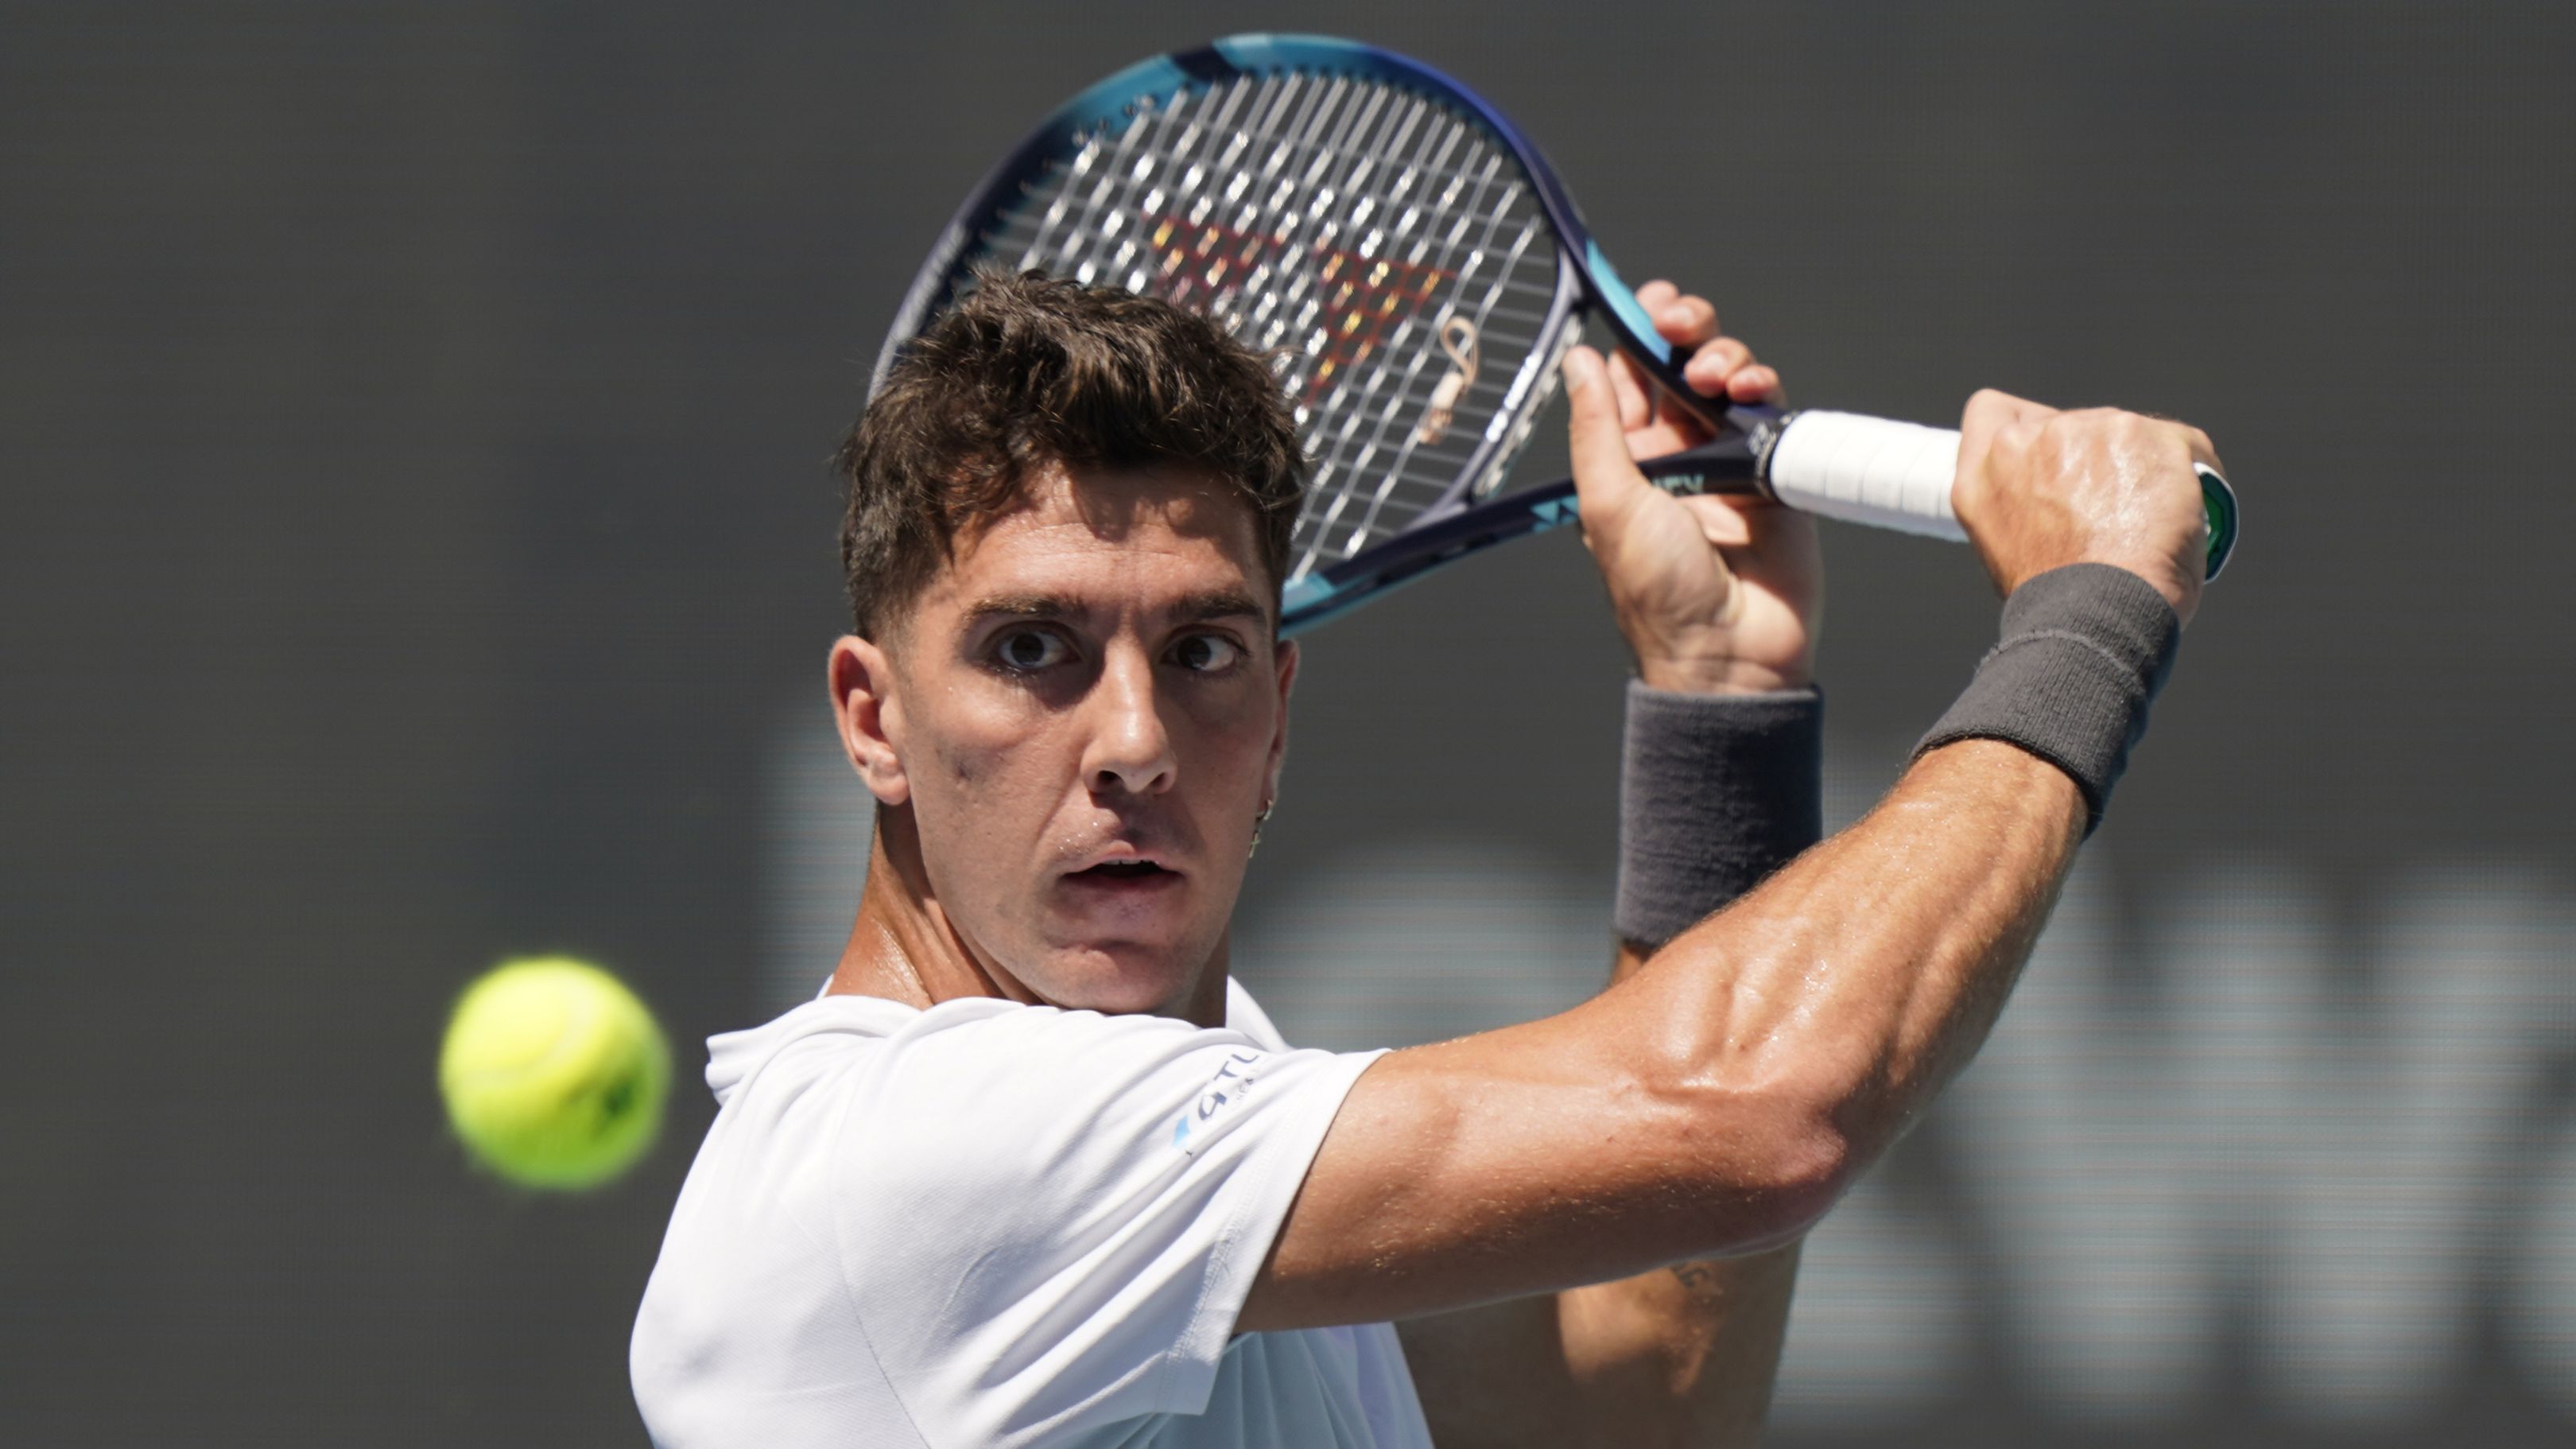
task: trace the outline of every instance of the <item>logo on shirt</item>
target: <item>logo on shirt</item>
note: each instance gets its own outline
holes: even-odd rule
[[[1204,1129],[1223,1111],[1246,1096],[1258,1078],[1247,1069],[1259,1064],[1262,1058],[1260,1053],[1238,1051],[1230,1054],[1192,1106],[1176,1119],[1170,1145],[1186,1154],[1194,1155],[1193,1134]]]

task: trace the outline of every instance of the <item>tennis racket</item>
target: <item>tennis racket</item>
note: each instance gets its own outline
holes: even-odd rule
[[[1951,502],[1958,432],[1843,412],[1781,409],[1703,397],[1683,382],[1679,357],[1611,266],[1565,187],[1534,146],[1490,104],[1418,61],[1329,37],[1243,34],[1139,62],[1094,85],[1053,113],[1001,162],[954,217],[914,280],[878,360],[876,375],[986,267],[1032,270],[1164,297],[1212,316],[1244,343],[1273,354],[1312,466],[1283,591],[1282,632],[1299,632],[1469,554],[1575,520],[1572,480],[1506,492],[1501,487],[1587,320],[1714,434],[1708,443],[1640,463],[1644,474],[1671,493],[1754,493],[1828,517],[1964,542]],[[2202,468],[2210,578],[2219,574],[2236,537],[2236,500],[2223,478]]]

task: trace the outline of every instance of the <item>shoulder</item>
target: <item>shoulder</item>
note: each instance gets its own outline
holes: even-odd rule
[[[855,1278],[934,1276],[955,1288],[968,1264],[1027,1254],[1056,1263],[1104,1248],[1129,1225],[1157,1219],[1185,1237],[1191,1220],[1223,1221],[1219,1201],[1295,1184],[1351,1083],[1376,1055],[1273,1050],[1240,1030],[1200,1028],[1178,1020],[992,1003],[936,1007],[881,1044],[841,1093],[837,1133],[825,1154],[838,1180],[830,1194],[844,1260]]]
[[[1245,1033],[1152,1016],[1121,1016],[997,1002],[953,1002],[934,1008],[877,1047],[864,1071],[854,1075],[842,1162],[865,1171],[873,1198],[882,1201],[900,1189],[970,1193],[1043,1172],[1061,1178],[1077,1165],[1100,1170],[1148,1139],[1169,1135],[1169,1124],[1234,1057],[1261,1054],[1261,1045]]]
[[[953,1426],[960,1441],[1014,1443],[1154,1412],[1198,1412],[1268,1244],[1348,1086],[1375,1056],[1277,1050],[1239,1029],[990,1001],[958,1001],[921,1011],[845,1007],[818,1011],[756,1043],[721,1044],[719,1067],[732,1074],[723,1115],[738,1119],[731,1162],[702,1161],[687,1192],[733,1205],[705,1220],[730,1242],[728,1263],[754,1252],[779,1270],[750,1289],[736,1272],[727,1291],[769,1303],[810,1296],[807,1324],[848,1323],[921,1423]]]
[[[1018,1006],[946,1024],[935,1009],[881,1056],[834,1152],[839,1257],[872,1342],[924,1413],[974,1427],[967,1439],[995,1443],[1153,1412],[1200,1412],[1244,1298],[1341,1098],[1374,1056],[1271,1050],[1239,1029],[1209,1029],[1170,1019]]]

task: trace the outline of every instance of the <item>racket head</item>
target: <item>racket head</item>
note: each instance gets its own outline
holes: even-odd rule
[[[1353,41],[1315,35],[1243,34],[1131,64],[1065,102],[1004,157],[951,219],[910,286],[876,364],[878,383],[906,343],[973,285],[978,269],[1031,270],[1163,296],[1214,318],[1241,341],[1274,357],[1310,459],[1309,487],[1284,582],[1292,606],[1330,589],[1329,576],[1398,536],[1438,524],[1496,491],[1557,383],[1558,365],[1590,314],[1650,370],[1670,374],[1677,360],[1592,238],[1570,195],[1532,143],[1482,97],[1420,62]]]

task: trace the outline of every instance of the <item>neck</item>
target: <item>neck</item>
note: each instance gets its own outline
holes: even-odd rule
[[[924,1009],[944,1001],[977,997],[1069,1006],[1079,1003],[1052,1002],[970,944],[942,907],[927,877],[910,808],[879,807],[859,912],[829,988],[829,994],[874,995]],[[1154,1010],[1202,1026],[1221,1026],[1225,1019],[1227,944],[1221,939],[1216,951],[1177,999]]]

